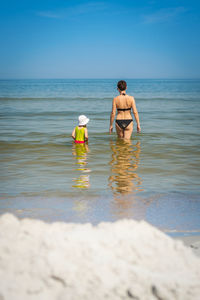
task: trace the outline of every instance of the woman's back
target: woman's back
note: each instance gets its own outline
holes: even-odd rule
[[[130,96],[125,94],[126,95],[120,95],[115,98],[116,107],[118,112],[117,117],[117,119],[132,119],[131,112],[131,110],[133,102],[133,97]]]

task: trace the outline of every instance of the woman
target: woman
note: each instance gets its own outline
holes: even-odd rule
[[[133,112],[137,125],[137,130],[138,134],[141,131],[139,117],[135,102],[134,97],[130,96],[126,94],[127,84],[125,81],[122,80],[118,82],[117,86],[118,92],[119,90],[120,95],[113,99],[112,110],[110,118],[110,127],[109,132],[111,133],[113,129],[112,125],[115,117],[116,111],[117,109],[116,127],[116,131],[119,138],[128,139],[130,140],[133,129],[133,121],[131,113],[132,108]]]

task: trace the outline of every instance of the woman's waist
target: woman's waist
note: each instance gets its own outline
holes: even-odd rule
[[[118,117],[123,118],[132,118],[132,116],[131,111],[118,111],[117,114],[117,119]]]
[[[132,115],[130,114],[118,114],[116,118],[116,120],[133,120]]]

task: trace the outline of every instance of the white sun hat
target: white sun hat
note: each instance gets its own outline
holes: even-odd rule
[[[89,122],[89,118],[88,118],[84,115],[80,115],[78,119],[79,122],[79,126],[83,126],[87,124]]]

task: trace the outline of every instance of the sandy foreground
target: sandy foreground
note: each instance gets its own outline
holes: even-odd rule
[[[19,220],[11,214],[6,214],[0,217],[0,300],[27,300],[31,299],[44,300],[56,299],[61,300],[68,299],[72,300],[83,299],[137,299],[148,300],[155,299],[159,300],[163,299],[200,299],[200,258],[193,253],[192,248],[186,246],[180,241],[169,237],[157,229],[145,222],[138,222],[131,220],[124,220],[113,223],[102,223],[95,227],[90,224],[55,223],[49,224],[42,221],[29,219]]]
[[[175,237],[176,240],[181,240],[185,245],[186,246],[191,248],[196,255],[200,257],[200,235],[197,235],[193,236],[187,236],[179,237]]]

